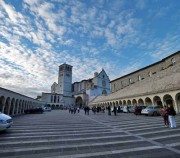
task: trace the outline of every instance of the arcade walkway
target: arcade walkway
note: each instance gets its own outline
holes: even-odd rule
[[[45,158],[43,157],[51,158],[75,158],[79,157],[94,158],[144,158],[151,157],[155,158],[159,157],[168,158],[175,158],[180,157],[180,116],[176,116],[177,125],[177,129],[171,129],[164,127],[163,122],[161,117],[156,117],[136,116],[132,114],[118,114],[118,116],[108,116],[107,113],[100,113],[95,115],[90,112],[90,115],[86,116],[82,111],[78,114],[71,114],[67,111],[55,110],[51,112],[46,112],[43,114],[30,114],[14,118],[14,125],[5,133],[0,133],[0,158]]]

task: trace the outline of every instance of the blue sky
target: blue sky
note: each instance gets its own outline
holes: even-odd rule
[[[0,0],[0,86],[32,97],[35,97],[43,92],[50,92],[50,88],[53,82],[57,82],[58,72],[58,66],[65,62],[73,66],[73,82],[93,77],[94,72],[100,72],[103,67],[111,80],[139,69],[158,61],[167,56],[180,50],[180,0],[85,0],[12,0]]]

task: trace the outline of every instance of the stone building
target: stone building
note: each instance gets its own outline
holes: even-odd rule
[[[42,97],[41,100],[47,103],[47,105],[52,107],[53,108],[58,108],[66,106],[66,107],[73,106],[78,106],[82,107],[88,104],[88,102],[93,100],[96,96],[104,94],[105,95],[111,93],[110,86],[110,81],[104,69],[99,73],[94,73],[94,77],[86,80],[83,80],[79,82],[74,82],[72,85],[72,66],[65,63],[59,66],[58,80],[58,83],[54,82],[51,87],[51,93],[42,93]]]
[[[28,109],[44,106],[45,104],[46,103],[29,97],[7,89],[0,87],[0,112],[5,113],[5,114],[13,116],[18,115],[24,114],[24,111]]]
[[[108,106],[108,105],[112,106],[117,105],[115,106],[132,105],[161,105],[163,106],[169,104],[173,104],[177,112],[180,112],[180,51],[179,51],[165,58],[160,61],[148,66],[126,75],[111,81],[111,86],[112,94],[105,96],[100,96],[96,97],[93,101],[89,103],[89,106]]]
[[[74,97],[76,98],[75,103],[76,105],[82,107],[80,106],[88,105],[88,103],[94,99],[99,95],[106,95],[111,93],[110,86],[110,80],[106,73],[104,69],[101,69],[103,70],[99,73],[95,72],[94,75],[94,77],[86,80],[81,80],[83,81],[73,83],[72,88],[72,92]]]

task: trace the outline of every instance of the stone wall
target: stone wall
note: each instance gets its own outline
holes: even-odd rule
[[[128,91],[130,86],[132,91],[133,87],[137,90],[140,90],[141,88],[143,91],[139,93],[143,93],[151,90],[151,92],[156,91],[163,90],[165,87],[165,89],[174,87],[175,86],[173,85],[177,83],[174,81],[179,78],[178,74],[173,74],[175,73],[179,73],[180,53],[180,52],[176,52],[175,54],[168,57],[162,60],[161,61],[139,70],[130,74],[120,78],[113,81],[111,81],[111,89],[113,93],[120,90],[121,91]],[[149,88],[149,90],[144,91],[143,89],[146,89],[147,85]],[[162,79],[159,83],[157,86],[156,81],[160,81],[158,80]],[[173,76],[174,79],[176,75],[176,79],[173,81],[171,81]],[[150,86],[154,87],[152,90],[150,87]],[[173,82],[175,82],[175,83],[170,83]]]

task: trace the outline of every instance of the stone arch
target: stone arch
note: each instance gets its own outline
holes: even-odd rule
[[[115,104],[117,103],[113,102],[113,106],[117,105]]]
[[[154,104],[158,106],[163,106],[163,104],[160,97],[158,96],[154,96],[153,101]]]
[[[163,99],[164,105],[173,105],[174,107],[174,101],[171,95],[167,94],[163,96]]]
[[[116,106],[119,106],[118,101],[116,101]]]
[[[175,99],[177,107],[178,113],[180,113],[180,93],[177,93],[175,97]]]
[[[2,96],[0,98],[0,112],[2,112],[3,114],[4,110],[5,102],[5,98],[6,97]]]
[[[123,100],[123,106],[126,105],[126,100]]]
[[[25,101],[23,99],[22,104],[22,106],[20,112],[22,115],[24,110],[25,105]]]
[[[4,113],[8,115],[9,113],[10,105],[11,107],[10,101],[10,97],[8,97],[5,102]]]
[[[76,105],[77,106],[81,108],[82,108],[83,104],[83,100],[82,97],[78,96],[76,99],[75,103]]]
[[[121,107],[122,105],[122,101],[120,99],[119,104]]]
[[[142,100],[141,97],[138,101],[138,105],[141,106],[145,105],[144,104],[143,98]]]
[[[145,100],[145,105],[149,106],[152,105],[152,100],[148,97],[146,97]]]
[[[11,101],[11,105],[9,111],[9,115],[14,115],[15,102],[15,101],[14,97]]]
[[[18,113],[16,114],[21,114],[22,103],[22,99],[21,101],[20,99],[18,109]]]
[[[137,105],[137,103],[136,99],[133,99],[132,102],[133,105]]]
[[[131,100],[127,100],[127,105],[131,105]]]
[[[53,110],[54,108],[55,110],[55,105],[54,104],[51,106]]]
[[[18,114],[19,105],[19,101],[20,100],[16,99],[15,106],[15,112],[13,113]]]

